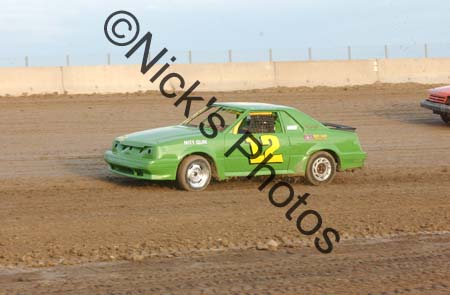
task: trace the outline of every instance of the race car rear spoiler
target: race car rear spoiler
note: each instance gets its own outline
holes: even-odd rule
[[[346,131],[355,131],[356,129],[356,128],[344,125],[337,124],[331,123],[322,122],[323,125],[331,129],[341,130]]]

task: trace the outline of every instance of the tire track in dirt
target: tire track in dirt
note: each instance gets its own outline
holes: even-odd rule
[[[157,258],[143,262],[113,263],[99,263],[79,266],[48,268],[33,270],[0,270],[0,283],[7,294],[20,294],[32,289],[34,294],[186,294],[363,294],[448,294],[450,290],[450,235],[446,235],[423,235],[381,240],[374,240],[369,243],[362,241],[346,242],[334,255],[324,256],[311,249],[288,248],[273,252],[248,250],[244,251],[229,251],[206,255],[199,255],[187,258]]]

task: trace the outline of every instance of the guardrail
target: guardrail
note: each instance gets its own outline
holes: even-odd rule
[[[407,58],[450,58],[450,43],[416,43],[408,44],[367,45],[362,45],[323,47],[319,46],[296,48],[270,48],[203,50],[170,50],[171,54],[177,57],[177,63],[182,64],[248,62],[265,62],[344,60],[388,59]],[[13,67],[62,66],[122,65],[140,63],[139,57],[125,59],[120,50],[114,50],[108,54],[103,52],[55,54],[33,54],[25,56],[0,56],[0,67]]]

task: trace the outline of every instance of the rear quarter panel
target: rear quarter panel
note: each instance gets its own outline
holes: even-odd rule
[[[288,114],[297,121],[302,129],[302,133],[294,136],[304,136],[296,141],[303,140],[303,144],[296,146],[292,153],[291,157],[292,163],[291,167],[295,167],[294,169],[296,174],[304,175],[306,170],[307,164],[311,156],[315,153],[321,151],[326,151],[333,155],[337,162],[339,170],[343,170],[361,167],[366,157],[366,153],[362,151],[360,143],[357,134],[349,131],[335,130],[326,127],[318,121],[299,111],[293,110]]]

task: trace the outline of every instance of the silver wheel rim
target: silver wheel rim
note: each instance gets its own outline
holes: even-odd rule
[[[192,188],[196,189],[203,188],[206,184],[209,179],[210,175],[210,172],[207,166],[203,163],[199,161],[195,161],[189,165],[186,175],[187,181]]]
[[[312,167],[312,172],[315,179],[319,181],[326,181],[331,175],[332,171],[332,167],[331,163],[328,158],[323,157],[319,157],[313,162]]]

